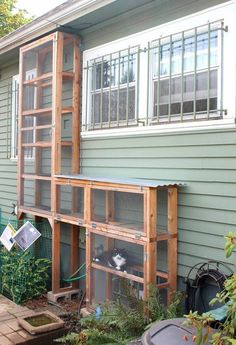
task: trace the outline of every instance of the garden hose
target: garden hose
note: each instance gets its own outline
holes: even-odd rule
[[[86,273],[82,275],[75,277],[76,274],[80,272],[83,267],[85,267],[86,264],[84,262],[68,279],[63,279],[63,281],[67,282],[71,282],[79,280],[85,277],[86,277]]]
[[[214,261],[209,261],[204,263],[199,263],[195,265],[191,268],[185,281],[186,285],[185,313],[189,313],[191,309],[191,311],[196,311],[199,304],[199,300],[202,298],[201,293],[202,289],[207,286],[207,281],[213,281],[221,292],[224,288],[224,282],[229,276],[233,274],[233,271],[229,267],[224,264],[220,262]],[[196,270],[195,278],[190,278],[191,274]],[[206,312],[207,310],[202,299],[202,304]],[[199,292],[199,294],[196,293]]]

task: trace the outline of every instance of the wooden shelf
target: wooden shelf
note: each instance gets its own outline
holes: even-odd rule
[[[68,147],[72,146],[72,141],[61,141],[61,146],[65,146],[63,147],[68,146]]]
[[[43,142],[28,143],[26,143],[22,144],[22,147],[43,147],[41,148],[45,147],[43,148],[51,147],[52,143],[51,145],[51,142],[45,142],[41,141]]]
[[[73,113],[74,109],[73,107],[63,107],[62,110],[62,115],[70,113]]]
[[[52,216],[52,212],[47,210],[45,210],[41,208],[31,206],[19,206],[19,213],[31,214],[32,215],[41,217],[43,216],[47,218],[51,218]]]
[[[26,131],[37,130],[35,131],[39,130],[46,129],[51,129],[52,127],[52,125],[43,125],[39,126],[35,126],[25,127],[21,128],[22,133],[23,132]]]
[[[110,273],[117,276],[128,279],[132,281],[134,281],[140,283],[144,283],[144,278],[139,277],[132,274],[131,274],[114,269],[104,266],[97,264],[93,262],[92,261],[91,266],[92,268],[100,270],[105,272]]]
[[[35,78],[33,78],[29,80],[24,81],[23,84],[24,85],[30,85],[35,84],[40,81],[47,79],[52,78],[53,75],[51,71],[50,73],[47,73]]]
[[[55,220],[58,221],[70,224],[82,226],[84,227],[85,225],[83,218],[79,214],[75,215],[72,214],[68,215],[60,213],[56,213],[55,216]]]
[[[90,224],[86,224],[85,222],[86,229],[87,227],[91,233],[95,233],[99,235],[105,236],[109,238],[112,238],[138,244],[143,245],[143,244],[148,242],[149,241],[146,236],[137,236],[135,234],[125,233],[126,232],[121,233],[116,231],[117,230],[106,228],[99,228],[101,229],[92,228]]]
[[[156,276],[164,279],[168,280],[169,277],[168,273],[160,271],[156,271]]]
[[[66,79],[73,79],[75,74],[72,72],[62,72],[62,77]]]
[[[38,175],[30,174],[22,174],[22,178],[25,179],[38,180],[51,181],[51,176]]]
[[[33,85],[37,86],[37,83],[50,78],[52,79],[53,75],[51,72],[50,73],[46,73],[38,77],[30,79],[31,80],[25,80],[23,83],[23,85]],[[62,78],[67,79],[73,79],[74,77],[74,73],[72,72],[62,72]],[[40,83],[40,87],[44,87],[52,85],[52,81],[41,84]]]
[[[42,109],[37,109],[27,110],[22,112],[22,116],[27,116],[32,115],[30,116],[37,115],[42,115],[40,114],[44,115],[46,113],[50,113],[52,112],[52,108],[40,108]]]

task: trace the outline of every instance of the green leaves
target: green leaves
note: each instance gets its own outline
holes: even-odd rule
[[[51,266],[50,260],[46,259],[35,259],[29,251],[24,252],[14,249],[10,252],[8,252],[3,249],[0,252],[0,260],[1,292],[5,294],[11,298],[15,303],[20,303],[35,296],[43,294],[46,290],[46,286],[48,278],[48,271]]]
[[[25,10],[16,10],[15,6],[17,2],[17,0],[0,0],[0,37],[2,37],[6,35],[12,31],[27,23],[32,20],[32,17],[28,18],[26,17],[27,13]]]
[[[225,237],[226,241],[225,246],[225,250],[226,256],[227,258],[231,256],[233,251],[236,250],[236,234],[233,232],[228,232],[230,233],[226,236]]]

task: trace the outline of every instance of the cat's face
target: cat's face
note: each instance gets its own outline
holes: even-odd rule
[[[112,251],[112,256],[119,256],[125,258],[127,258],[127,253],[125,249],[114,248]]]
[[[119,270],[122,266],[126,265],[127,259],[126,251],[121,249],[115,249],[117,248],[113,249],[112,254],[112,258],[116,265]]]

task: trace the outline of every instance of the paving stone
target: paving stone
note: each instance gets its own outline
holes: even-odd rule
[[[1,313],[0,316],[0,322],[10,320],[14,320],[15,318],[15,316],[8,313],[9,312],[3,312],[5,313]]]
[[[17,333],[15,331],[14,333],[8,334],[7,337],[13,344],[21,344],[25,343],[25,339]]]
[[[6,323],[13,331],[17,331],[22,329],[19,325],[17,319],[13,319],[15,320],[7,321]]]
[[[29,334],[29,333],[23,330],[19,331],[17,333],[26,340],[29,340],[34,338],[36,337]]]
[[[20,312],[14,314],[14,316],[18,318],[19,317],[23,317],[35,314],[35,312],[31,310],[27,309],[29,310]]]
[[[11,308],[9,308],[8,312],[11,314],[16,314],[22,312],[26,312],[30,310],[26,307],[18,306]]]
[[[1,326],[0,324],[0,333],[4,335],[11,333],[12,333],[12,329],[7,325],[6,324],[2,324]]]
[[[3,345],[11,345],[15,343],[12,343],[9,339],[4,336],[0,336],[0,344]]]

